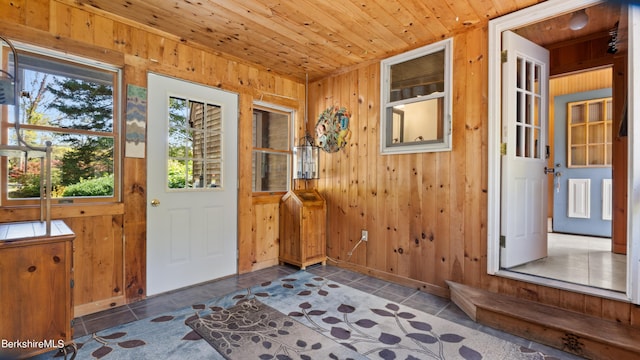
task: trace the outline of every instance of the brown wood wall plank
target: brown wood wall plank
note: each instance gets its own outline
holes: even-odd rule
[[[486,123],[487,103],[487,91],[488,67],[484,53],[488,45],[488,35],[485,28],[469,34],[466,40],[466,53],[463,58],[467,63],[463,97],[467,99],[472,99],[480,94],[480,101],[465,101],[465,114],[464,135],[459,141],[465,142],[464,173],[481,174],[477,176],[466,176],[460,180],[465,182],[463,207],[464,217],[462,236],[471,238],[462,244],[464,261],[463,270],[464,282],[473,286],[481,286],[481,274],[485,273],[487,267],[486,258],[487,248],[485,239],[487,238],[486,227],[487,211],[485,206],[487,199],[487,175],[483,169],[487,169],[487,151],[486,140],[488,136],[487,126],[482,125]]]

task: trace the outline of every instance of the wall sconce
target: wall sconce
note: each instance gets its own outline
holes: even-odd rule
[[[572,30],[579,30],[583,28],[587,25],[589,19],[585,9],[581,9],[574,13],[571,17],[569,21],[569,28]]]
[[[293,179],[304,179],[306,180],[319,178],[319,152],[320,148],[314,145],[314,138],[307,132],[301,140],[299,145],[293,148]]]

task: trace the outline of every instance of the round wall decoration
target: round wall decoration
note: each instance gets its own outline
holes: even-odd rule
[[[317,145],[328,153],[336,152],[343,148],[347,143],[350,137],[351,133],[348,127],[351,114],[347,111],[345,107],[340,107],[334,106],[326,109],[319,117],[316,126],[316,137]]]

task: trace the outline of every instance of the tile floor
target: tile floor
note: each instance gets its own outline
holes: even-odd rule
[[[212,281],[182,289],[150,297],[145,300],[77,318],[74,321],[74,334],[76,338],[121,324],[157,315],[185,307],[261,283],[279,278],[298,271],[298,269],[290,266],[275,266],[270,268],[246,274],[234,276],[225,279]],[[333,266],[316,265],[306,268],[309,272],[387,299],[425,312],[530,348],[542,351],[559,359],[573,360],[582,358],[522,338],[477,324],[471,320],[454,304],[447,299],[422,292],[406,287]]]
[[[558,280],[622,292],[626,292],[626,255],[611,253],[611,239],[597,237],[572,235],[556,233],[548,233],[548,257],[526,264],[509,269],[509,270]]]

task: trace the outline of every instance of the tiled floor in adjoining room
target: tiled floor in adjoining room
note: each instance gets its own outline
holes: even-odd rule
[[[156,295],[135,303],[76,318],[74,322],[74,337],[76,338],[121,324],[158,315],[212,299],[229,293],[283,277],[299,270],[289,266],[275,266],[263,270],[196,285],[167,293]],[[317,265],[308,267],[307,271],[334,281],[425,312],[492,335],[545,353],[560,359],[581,359],[580,357],[493,329],[475,323],[454,304],[448,299],[429,294],[410,288],[330,265]]]
[[[557,280],[621,292],[626,292],[626,256],[612,253],[611,238],[606,238],[556,233],[548,233],[548,257],[509,269],[514,271]]]

